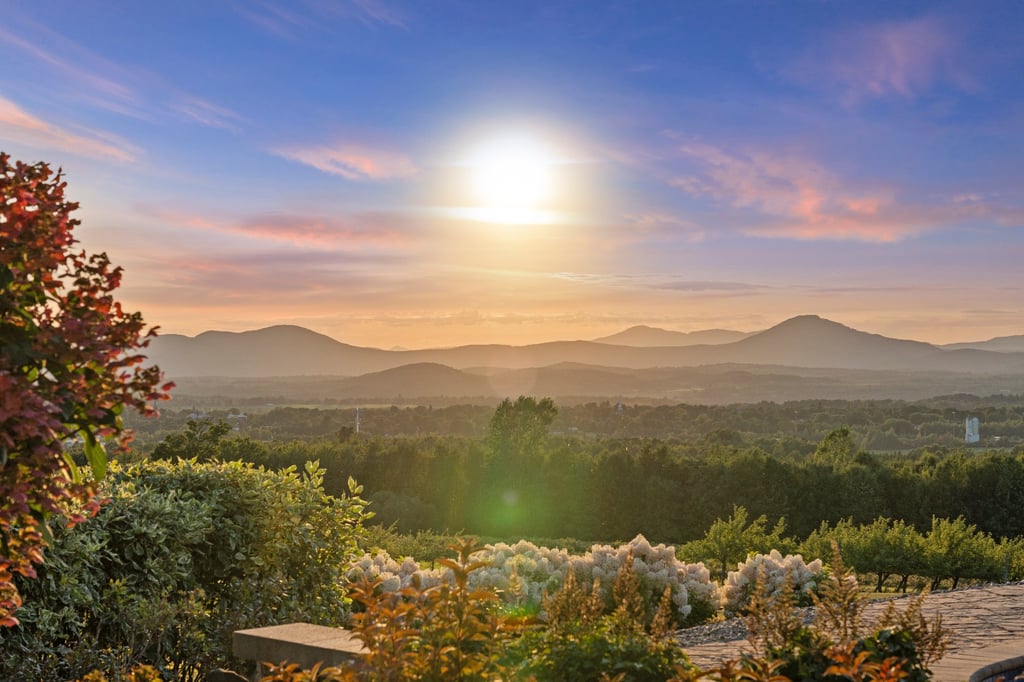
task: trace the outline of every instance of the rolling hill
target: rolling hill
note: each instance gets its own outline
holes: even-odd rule
[[[1013,335],[993,338],[986,341],[971,342],[948,344],[940,346],[947,350],[956,350],[969,349],[999,352],[1024,352],[1024,335]]]
[[[639,347],[653,347],[686,346],[706,344],[713,345],[734,342],[752,335],[752,332],[742,332],[730,330],[715,329],[686,332],[673,331],[644,325],[638,325],[608,336],[593,340],[598,343]]]
[[[636,369],[732,364],[859,370],[926,371],[1024,375],[1024,353],[1008,353],[969,349],[946,350],[927,343],[895,339],[860,331],[810,314],[793,318],[764,331],[730,343],[683,346],[637,347],[585,341],[560,341],[523,346],[475,345],[443,349],[392,351],[348,345],[300,327],[284,326],[240,333],[206,332],[193,338],[175,335],[159,336],[150,347],[150,359],[161,366],[169,378],[212,376],[231,377],[358,376],[427,362],[455,369],[488,368],[535,371],[568,362],[598,367]]]

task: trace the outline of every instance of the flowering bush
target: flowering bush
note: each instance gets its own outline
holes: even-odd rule
[[[445,580],[447,569],[422,569],[412,557],[407,557],[400,563],[394,559],[385,551],[379,551],[376,555],[365,554],[354,562],[346,573],[346,578],[351,585],[361,582],[364,578],[370,582],[380,581],[379,592],[397,592],[411,586],[416,582],[424,589],[439,584]]]
[[[646,604],[651,607],[657,603],[666,587],[671,586],[675,620],[679,623],[694,624],[708,619],[717,612],[718,586],[710,580],[710,573],[703,563],[687,564],[678,560],[675,555],[675,548],[664,544],[652,545],[641,534],[628,543],[615,547],[608,545],[595,545],[588,554],[573,563],[581,582],[598,581],[601,592],[607,602],[611,601],[611,591],[626,559],[632,554],[633,570],[640,579],[642,595]]]
[[[611,610],[613,586],[628,557],[632,556],[632,569],[640,579],[640,591],[649,613],[653,612],[666,587],[671,587],[674,620],[679,624],[694,624],[710,618],[717,612],[718,589],[703,564],[686,564],[676,559],[674,548],[663,544],[651,545],[641,534],[630,542],[619,546],[594,545],[586,555],[571,555],[565,549],[539,547],[525,540],[510,545],[503,543],[488,545],[474,558],[488,565],[470,574],[471,587],[492,589],[500,594],[507,604],[540,607],[544,595],[553,593],[560,589],[569,570],[573,571],[578,581],[583,584],[597,583],[602,598]],[[450,578],[447,570],[420,569],[410,557],[399,563],[383,551],[374,556],[366,555],[354,563],[348,572],[349,581],[357,582],[364,576],[372,580],[380,579],[382,591],[395,591],[409,586],[416,578],[424,588]]]
[[[759,575],[763,575],[764,580],[769,590],[769,596],[775,596],[788,586],[796,595],[796,605],[811,605],[812,598],[823,575],[822,561],[818,559],[806,564],[801,554],[783,556],[778,550],[771,550],[770,554],[756,554],[738,565],[738,570],[729,572],[723,587],[722,602],[726,615],[731,616],[743,612],[757,583]]]

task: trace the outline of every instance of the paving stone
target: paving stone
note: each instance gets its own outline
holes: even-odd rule
[[[943,624],[954,632],[954,641],[946,656],[932,667],[935,682],[963,682],[980,669],[989,664],[1024,655],[1024,583],[928,594],[921,610],[927,618],[941,615]],[[685,648],[692,661],[704,668],[715,667],[725,660],[736,657],[744,651],[749,651],[749,645],[743,638],[730,641],[699,645]],[[885,602],[875,602],[866,609],[867,620],[876,617],[885,607]]]

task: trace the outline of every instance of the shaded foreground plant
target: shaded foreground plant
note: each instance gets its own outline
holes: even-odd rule
[[[649,613],[641,592],[640,578],[633,569],[633,557],[630,553],[618,575],[613,590],[614,608],[610,614],[602,615],[604,610],[598,581],[588,588],[577,581],[573,572],[569,572],[561,590],[544,601],[548,617],[547,627],[525,633],[515,647],[519,657],[517,672],[520,678],[546,681],[607,679],[629,681],[659,681],[672,678],[678,670],[689,670],[689,659],[672,638],[672,588],[666,588],[654,613]]]
[[[469,574],[487,564],[472,558],[482,548],[471,538],[462,540],[451,546],[457,555],[455,559],[441,559],[439,563],[451,571],[452,581],[423,589],[413,586],[394,593],[379,593],[380,582],[365,581],[356,587],[352,597],[366,608],[353,617],[353,632],[367,647],[367,654],[354,666],[359,679],[387,681],[398,680],[491,680],[507,677],[508,669],[502,655],[504,646],[514,628],[498,613],[496,593],[469,587]]]
[[[354,558],[366,507],[354,482],[347,497],[337,498],[323,493],[323,470],[313,461],[302,470],[269,471],[239,462],[150,461],[123,468],[115,465],[101,487],[110,500],[95,518],[71,528],[55,528],[55,539],[37,579],[20,584],[27,597],[17,627],[0,628],[0,679],[63,682],[95,669],[117,679],[139,664],[151,665],[176,682],[198,682],[210,669],[237,664],[232,657],[232,631],[296,621],[338,626],[348,621],[350,611],[341,571]]]
[[[930,679],[929,666],[943,656],[952,636],[942,624],[941,614],[930,620],[922,613],[923,595],[913,597],[902,611],[891,601],[875,623],[866,626],[864,620],[865,603],[860,597],[855,574],[844,565],[837,546],[833,544],[833,563],[831,572],[822,580],[818,594],[814,595],[815,619],[811,625],[804,624],[793,607],[793,591],[788,589],[772,592],[763,575],[759,576],[744,620],[748,628],[755,659],[779,661],[778,672],[788,679],[840,680],[845,679],[863,680],[902,679],[919,682]]]
[[[500,616],[494,593],[469,588],[469,574],[483,565],[472,556],[479,549],[471,539],[455,544],[457,558],[444,561],[454,574],[452,582],[423,589],[414,585],[398,593],[382,593],[379,582],[366,581],[355,589],[355,597],[366,609],[355,617],[354,630],[369,651],[354,665],[303,670],[296,664],[269,664],[263,682],[403,682],[407,680],[520,680],[572,682],[627,682],[634,680],[677,682],[788,682],[792,680],[821,680],[827,682],[922,682],[929,679],[928,665],[941,656],[950,638],[939,619],[925,619],[918,599],[901,611],[890,605],[869,631],[864,629],[863,602],[858,598],[856,581],[836,553],[831,574],[822,581],[815,621],[806,625],[793,609],[793,590],[771,590],[762,575],[756,586],[745,618],[755,651],[706,671],[692,665],[673,639],[668,611],[672,602],[668,593],[646,628],[638,577],[628,568],[619,575],[614,590],[615,609],[608,615],[597,587],[580,584],[573,572],[568,575],[562,590],[545,598],[546,626],[522,627]],[[158,682],[159,677],[139,676],[130,682]],[[101,676],[86,678],[89,682],[105,682]]]

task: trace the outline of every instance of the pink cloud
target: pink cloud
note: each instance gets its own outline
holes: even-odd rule
[[[36,147],[59,150],[92,158],[111,159],[130,162],[134,160],[135,153],[130,146],[110,135],[90,131],[86,134],[77,133],[45,121],[27,112],[11,101],[0,96],[0,138],[23,143]]]
[[[371,248],[387,249],[402,248],[408,245],[409,239],[396,216],[376,214],[364,214],[349,216],[343,219],[280,213],[271,213],[240,217],[215,217],[183,212],[174,209],[149,205],[140,205],[135,208],[142,214],[169,224],[197,229],[224,232],[304,246],[316,246],[334,249]]]
[[[847,239],[881,242],[893,242],[978,214],[978,207],[949,205],[921,206],[899,204],[894,189],[877,187],[865,189],[850,187],[817,162],[803,158],[758,152],[746,155],[728,153],[715,146],[699,142],[681,145],[680,150],[700,165],[702,173],[674,178],[671,184],[693,195],[706,196],[738,208],[750,209],[762,215],[754,224],[743,229],[747,232],[804,239]]]
[[[399,153],[386,150],[365,148],[357,145],[340,144],[333,146],[320,146],[274,150],[275,155],[310,166],[326,173],[340,176],[350,180],[386,180],[411,176],[417,172],[417,168],[409,158]]]
[[[804,83],[840,88],[844,103],[853,105],[865,100],[895,96],[911,100],[927,93],[940,83],[946,83],[966,92],[977,88],[964,65],[964,52],[961,48],[961,41],[947,23],[935,17],[923,17],[911,20],[882,22],[861,27],[830,36],[827,42],[809,53],[790,71],[790,75]]]
[[[392,248],[404,246],[408,241],[405,234],[377,216],[358,216],[350,218],[351,222],[327,218],[279,214],[268,214],[249,218],[235,224],[227,229],[250,235],[301,244],[317,244],[329,246],[369,246],[381,248]]]

